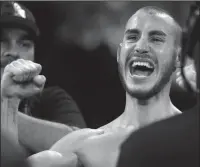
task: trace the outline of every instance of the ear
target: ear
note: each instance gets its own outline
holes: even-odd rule
[[[176,66],[175,64],[176,68],[180,68],[181,66],[181,55],[182,57],[181,53],[181,49],[182,51],[181,47],[179,47],[177,48],[176,61]]]
[[[119,59],[121,51],[122,43],[120,43],[117,50],[117,61],[118,63]]]

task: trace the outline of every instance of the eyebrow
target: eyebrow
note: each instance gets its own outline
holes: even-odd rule
[[[160,36],[165,36],[163,37],[167,36],[163,31],[155,30],[153,32],[152,30],[149,34],[149,36],[157,35]],[[138,34],[139,32],[139,30],[135,29],[129,29],[125,31],[125,34]]]
[[[165,36],[163,37],[168,36],[162,31],[157,30],[149,32],[149,36],[157,35],[160,36]]]
[[[125,34],[138,34],[139,32],[139,30],[135,29],[129,29],[125,31]]]

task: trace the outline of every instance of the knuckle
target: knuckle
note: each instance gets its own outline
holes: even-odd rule
[[[19,59],[15,61],[24,62],[24,59],[20,59],[22,58]]]
[[[17,64],[24,64],[25,60],[23,59],[19,59],[15,61]]]
[[[18,64],[18,60],[14,61],[11,63],[9,64],[15,66]]]
[[[14,66],[10,64],[6,66],[4,70],[4,72],[15,72],[16,70]]]
[[[42,70],[42,66],[40,64],[36,64],[36,66],[37,70],[41,71]]]

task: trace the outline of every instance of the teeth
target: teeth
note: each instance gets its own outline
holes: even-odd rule
[[[133,62],[132,67],[139,66],[146,66],[148,68],[153,68],[150,63],[146,62]]]

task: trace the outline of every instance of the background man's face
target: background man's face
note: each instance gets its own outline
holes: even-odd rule
[[[34,43],[31,39],[28,33],[28,32],[25,31],[21,29],[9,28],[3,28],[1,31],[1,72],[2,73],[6,65],[17,59],[22,59],[34,61]]]
[[[151,16],[141,11],[131,17],[127,24],[123,41],[118,57],[118,61],[120,76],[122,80],[124,86],[126,90],[130,95],[139,99],[148,99],[156,94],[161,91],[165,85],[169,82],[171,75],[175,69],[175,65],[177,53],[177,48],[175,45],[175,41],[176,35],[174,26],[172,20],[168,18],[161,16]]]

